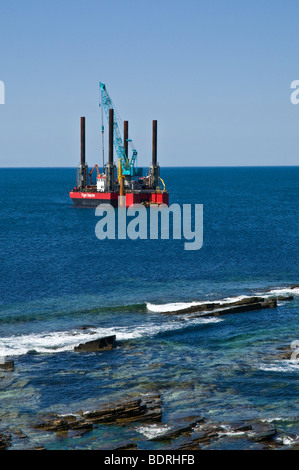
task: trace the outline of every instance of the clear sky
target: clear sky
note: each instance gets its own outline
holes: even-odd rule
[[[5,83],[5,104],[0,106],[0,167],[36,166],[76,166],[80,158],[79,116],[86,116],[87,160],[90,166],[101,161],[101,149],[99,95],[99,81],[104,82],[122,119],[129,120],[130,135],[138,151],[140,166],[148,166],[151,158],[151,128],[153,119],[158,119],[158,160],[162,166],[298,165],[299,148],[299,106],[290,104],[291,82],[299,78],[299,4],[297,0],[91,0],[15,0],[0,2],[0,80]]]

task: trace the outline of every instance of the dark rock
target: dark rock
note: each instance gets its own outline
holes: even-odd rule
[[[6,361],[8,362],[0,363],[0,370],[7,371],[14,371],[14,361]]]
[[[208,438],[214,438],[216,437],[221,433],[223,433],[223,430],[220,424],[212,423],[207,422],[209,423],[204,422],[204,423],[199,425],[195,430],[195,432],[205,432]]]
[[[89,432],[93,429],[93,423],[85,422],[87,421],[78,419],[77,421],[69,423],[68,432],[70,437],[72,438],[77,437],[75,438],[80,437],[85,434]]]
[[[252,430],[247,436],[249,440],[257,442],[266,441],[271,440],[277,433],[276,427],[272,423],[254,422],[252,425]]]
[[[229,425],[232,432],[243,432],[248,431],[252,429],[252,425],[250,423],[246,423],[247,422],[243,423],[233,423]]]
[[[198,450],[201,443],[202,444],[208,444],[210,443],[210,439],[206,433],[202,431],[200,432],[193,432],[190,438],[190,439],[183,443],[178,446],[178,450]]]
[[[85,352],[83,351],[92,352],[96,352],[100,351],[111,350],[113,349],[116,338],[116,336],[112,335],[95,340],[80,344],[74,348],[74,351],[79,352]]]
[[[58,432],[67,431],[71,425],[73,423],[76,421],[76,417],[72,415],[70,416],[60,416],[56,414],[48,417],[43,421],[39,422],[34,425],[34,428],[43,431],[49,431]]]
[[[10,444],[11,438],[11,434],[7,432],[3,433],[0,433],[0,450],[5,450],[12,445]]]
[[[288,346],[282,346],[275,348],[279,351],[283,351],[276,354],[271,357],[272,361],[273,359],[278,360],[276,359],[286,360],[290,360],[291,358],[291,356],[294,351],[295,350],[290,349],[290,345],[286,345]]]
[[[285,295],[287,296],[281,295],[279,295],[281,296],[277,296],[274,298],[278,301],[290,301],[294,299],[295,298],[291,295]]]
[[[116,451],[127,450],[137,450],[137,444],[135,443],[128,443],[114,449],[112,449]]]
[[[88,431],[92,429],[93,427],[93,423],[88,422],[83,419],[81,420],[70,421],[69,424],[68,429],[75,430],[84,431]]]
[[[218,309],[224,308],[232,306],[236,306],[240,305],[253,303],[265,301],[263,297],[249,297],[247,298],[238,300],[230,302],[224,303],[226,304],[219,302],[207,302],[203,304],[199,305],[192,306],[184,309],[178,310],[171,312],[164,312],[162,313],[169,314],[175,314],[196,313],[208,310],[208,311]]]
[[[279,357],[280,359],[285,360],[290,360],[293,352],[295,351],[291,350],[280,354]]]
[[[258,302],[254,302],[237,306],[231,307],[226,308],[212,313],[216,316],[219,316],[227,314],[238,313],[246,312],[251,311],[269,308],[274,308],[278,305],[277,304],[276,300],[267,300],[269,301]]]
[[[289,447],[288,450],[299,450],[299,444],[298,442],[294,444]]]

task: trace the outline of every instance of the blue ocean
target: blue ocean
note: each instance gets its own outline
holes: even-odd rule
[[[161,175],[170,194],[170,204],[203,204],[203,247],[198,250],[184,250],[183,240],[150,240],[99,240],[95,234],[97,219],[94,209],[74,207],[68,193],[75,184],[75,168],[28,169],[0,169],[1,213],[0,250],[1,265],[0,328],[0,356],[14,361],[14,372],[0,372],[0,432],[12,432],[11,449],[26,449],[41,445],[48,449],[102,449],[116,447],[123,441],[137,443],[139,449],[165,448],[165,444],[153,443],[147,438],[158,432],[157,425],[101,426],[79,436],[44,433],[34,429],[33,424],[41,415],[53,412],[65,414],[94,409],[100,405],[151,392],[159,393],[162,400],[162,426],[170,426],[185,417],[201,415],[214,422],[223,423],[255,419],[273,422],[292,438],[285,439],[284,447],[299,440],[299,364],[278,357],[279,348],[289,346],[299,338],[299,286],[298,242],[299,167],[271,167],[193,168],[161,168]],[[216,317],[199,317],[163,314],[198,302],[235,300],[247,295],[293,295],[293,301],[278,302],[277,308]],[[116,347],[113,351],[81,353],[74,352],[74,345],[107,335],[116,335]],[[221,448],[221,438],[206,447]],[[242,440],[235,440],[230,446],[242,449]],[[26,438],[21,439],[11,431],[20,429]]]

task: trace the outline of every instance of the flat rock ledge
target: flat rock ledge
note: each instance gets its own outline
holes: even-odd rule
[[[253,297],[248,297],[235,301],[222,303],[220,302],[208,302],[203,304],[191,306],[184,309],[173,311],[165,312],[161,312],[165,315],[171,315],[194,314],[199,313],[199,316],[210,316],[212,315],[217,316],[234,313],[238,313],[269,308],[273,308],[277,307],[277,298],[267,298],[255,296]]]
[[[61,415],[57,414],[49,416],[46,419],[35,424],[33,428],[44,431],[64,432],[70,430],[87,430],[92,429],[94,425],[107,424],[113,424],[123,425],[132,422],[160,422],[162,415],[161,398],[159,394],[150,394],[148,395],[143,395],[137,398],[126,400],[121,402],[104,405],[95,410],[83,412],[81,410],[78,414],[70,415]]]
[[[120,442],[116,445],[112,442],[108,443],[103,449],[114,450],[136,450],[144,448],[144,442],[155,442],[154,447],[163,450],[200,450],[218,448],[224,449],[238,446],[237,441],[241,439],[241,447],[245,446],[250,450],[271,450],[282,449],[295,450],[299,448],[298,436],[281,429],[273,422],[269,422],[259,419],[253,419],[235,422],[213,422],[201,416],[196,417],[190,416],[167,424],[167,429],[152,438],[141,439],[141,447],[135,437],[131,440]],[[35,425],[34,428],[45,432],[52,431],[57,433],[59,437],[69,437],[68,431],[76,435],[79,429],[79,435],[93,429],[97,425],[114,423],[121,426],[132,424],[132,429],[137,429],[134,424],[146,422],[157,430],[161,421],[161,403],[160,396],[152,394],[143,396],[138,399],[132,399],[113,405],[108,405],[91,412],[80,412],[76,415],[52,415]],[[4,450],[11,446],[11,433],[0,433],[0,450]],[[42,445],[39,449],[45,449]]]
[[[291,344],[287,345],[285,345],[277,347],[276,350],[277,352],[267,358],[269,360],[285,360],[297,362],[299,354],[297,352],[299,349],[297,348],[291,348]]]

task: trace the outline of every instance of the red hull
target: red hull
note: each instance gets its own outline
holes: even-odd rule
[[[110,204],[115,207],[117,207],[119,194],[118,192],[89,192],[71,191],[69,194],[73,202],[76,206],[87,207],[95,207],[102,203]],[[136,204],[145,202],[159,204],[164,204],[169,205],[169,196],[168,192],[142,192],[138,193],[128,193],[125,195],[126,199],[126,207]]]

